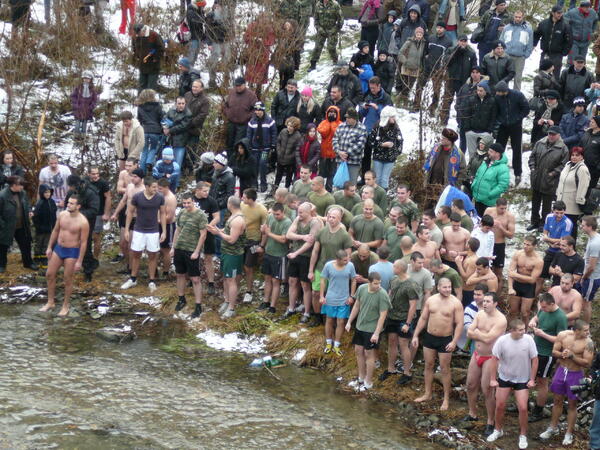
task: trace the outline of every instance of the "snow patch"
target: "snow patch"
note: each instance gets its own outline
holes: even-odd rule
[[[293,356],[292,360],[296,362],[298,362],[302,361],[302,360],[306,354],[306,350],[304,349],[300,349],[302,350],[297,351],[295,355]]]
[[[162,305],[162,301],[157,297],[154,297],[151,296],[147,297],[141,297],[136,300],[140,303],[146,304],[152,307],[158,308]]]
[[[247,338],[237,333],[230,333],[223,335],[220,334],[211,330],[207,330],[198,334],[196,337],[202,339],[210,347],[217,350],[234,351],[243,353],[254,354],[264,352],[265,348],[265,336]]]

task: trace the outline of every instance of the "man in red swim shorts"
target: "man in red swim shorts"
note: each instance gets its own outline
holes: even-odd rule
[[[496,293],[490,292],[484,295],[482,307],[475,317],[467,332],[467,337],[473,340],[475,344],[475,349],[468,368],[467,379],[467,393],[469,413],[463,420],[468,421],[477,421],[477,399],[480,388],[484,395],[487,413],[487,423],[483,433],[485,438],[494,431],[495,405],[494,389],[489,386],[492,354],[492,348],[498,337],[506,333],[507,321],[505,317],[497,308],[498,297]]]

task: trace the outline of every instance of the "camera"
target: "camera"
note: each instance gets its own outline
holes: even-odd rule
[[[571,392],[575,394],[580,393],[586,392],[592,388],[592,380],[588,378],[585,378],[581,379],[578,385],[572,386],[570,388]]]

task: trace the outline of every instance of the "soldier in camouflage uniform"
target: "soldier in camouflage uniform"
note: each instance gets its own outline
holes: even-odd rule
[[[334,64],[338,62],[337,48],[338,36],[343,24],[343,17],[341,8],[336,0],[318,0],[316,6],[314,18],[317,31],[315,42],[315,47],[311,56],[310,67],[309,71],[316,69],[316,64],[320,57],[325,41],[327,41],[327,49]]]

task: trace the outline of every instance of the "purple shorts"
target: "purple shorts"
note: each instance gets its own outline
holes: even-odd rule
[[[556,371],[551,384],[550,389],[554,394],[566,396],[570,400],[578,400],[578,396],[571,391],[570,387],[578,385],[580,381],[584,376],[583,371],[569,371],[562,366],[559,366]]]

